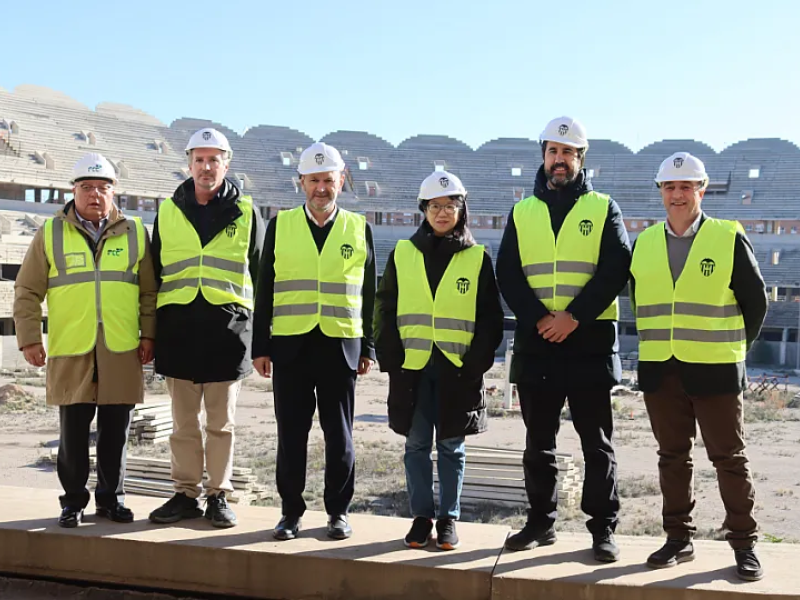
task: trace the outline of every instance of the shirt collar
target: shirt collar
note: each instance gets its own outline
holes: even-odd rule
[[[75,213],[79,221],[90,234],[92,234],[95,241],[99,240],[108,222],[108,217],[101,219],[97,227],[90,221],[83,218],[77,210],[76,207]]]
[[[324,227],[328,224],[333,221],[338,211],[338,206],[336,206],[334,210],[326,219],[321,226],[314,217],[309,209],[307,204],[304,204],[305,211],[308,219],[320,228]]]
[[[687,230],[681,235],[676,234],[671,227],[668,220],[665,221],[665,226],[667,233],[673,237],[678,238],[689,238],[695,236],[699,228],[703,213],[701,212]]]

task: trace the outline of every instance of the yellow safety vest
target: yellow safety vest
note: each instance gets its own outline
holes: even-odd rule
[[[639,360],[662,362],[674,357],[685,362],[711,364],[740,362],[746,358],[746,336],[742,312],[730,287],[736,233],[743,230],[738,222],[713,219],[706,219],[694,239],[683,270],[674,285],[670,268],[664,222],[651,226],[638,236],[633,256],[631,271],[635,280],[635,296],[636,322],[639,340]]]
[[[423,254],[408,239],[397,243],[394,258],[397,274],[398,294],[397,324],[405,352],[404,369],[422,370],[430,359],[434,343],[456,367],[463,366],[462,358],[469,348],[474,334],[478,284],[485,248],[481,245],[472,246],[453,255],[433,296],[426,273]]]
[[[272,330],[272,336],[299,335],[311,331],[318,325],[325,336],[339,338],[363,338],[362,296],[367,250],[365,217],[339,208],[321,253],[317,248],[308,223],[304,205],[291,210],[279,212],[276,225]]]
[[[250,273],[249,250],[253,217],[252,199],[248,196],[241,196],[238,203],[242,214],[203,247],[197,232],[180,208],[169,197],[162,203],[158,212],[158,226],[161,245],[162,283],[158,292],[157,307],[172,304],[185,305],[191,303],[197,296],[199,291],[211,305],[238,304],[248,309],[253,310],[253,285]]]
[[[553,233],[548,205],[534,196],[524,199],[514,207],[513,218],[516,229],[522,267],[529,285],[549,311],[564,311],[595,273],[600,253],[600,245],[608,210],[609,196],[594,192],[581,195],[567,215],[556,239]],[[599,315],[598,320],[618,320],[618,300],[616,300]]]
[[[139,303],[139,266],[145,251],[145,230],[139,218],[127,217],[128,225],[124,233],[106,238],[99,264],[95,264],[95,257],[87,240],[75,225],[58,217],[46,221],[44,227],[45,252],[49,265],[47,294],[48,316],[48,352],[50,357],[76,356],[86,354],[95,348],[99,322],[103,322],[104,343],[110,351],[120,353],[137,349],[140,340]]]

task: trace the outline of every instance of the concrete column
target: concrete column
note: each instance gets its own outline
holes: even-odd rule
[[[783,328],[781,341],[780,345],[779,362],[780,365],[785,365],[787,360],[787,350],[789,334],[789,328]]]

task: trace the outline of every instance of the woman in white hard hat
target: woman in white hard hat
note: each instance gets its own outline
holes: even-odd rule
[[[437,548],[451,551],[460,545],[454,524],[460,515],[460,499],[465,467],[465,436],[483,432],[488,424],[483,393],[483,375],[493,364],[495,351],[502,339],[503,315],[490,258],[482,246],[476,244],[467,225],[466,189],[456,176],[446,172],[435,172],[423,181],[419,194],[420,208],[426,218],[411,239],[400,241],[389,258],[377,293],[375,314],[376,350],[381,370],[390,374],[390,386],[388,402],[389,424],[393,431],[406,437],[404,461],[413,524],[404,541],[407,547],[422,548],[430,542],[436,516]],[[439,507],[436,513],[433,490],[433,468],[431,456],[435,428],[436,432],[439,490]]]

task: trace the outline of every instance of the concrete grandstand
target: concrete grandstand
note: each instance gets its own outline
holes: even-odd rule
[[[302,202],[295,169],[300,151],[314,140],[303,132],[284,127],[262,125],[248,129],[243,135],[205,119],[180,118],[168,126],[140,110],[120,104],[102,103],[93,110],[60,93],[46,88],[27,85],[0,94],[0,209],[16,211],[4,220],[0,248],[4,280],[13,279],[30,236],[24,229],[70,198],[69,173],[74,162],[87,151],[99,151],[113,161],[119,176],[117,195],[121,208],[138,212],[150,223],[159,203],[189,176],[183,149],[192,132],[209,125],[224,131],[235,150],[229,177],[254,198],[266,218]],[[719,152],[696,140],[670,140],[655,142],[636,152],[611,140],[592,140],[585,164],[598,190],[612,195],[621,206],[631,237],[663,217],[663,207],[652,178],[663,158],[678,150],[690,151],[704,161],[712,178],[703,205],[709,215],[740,220],[754,243],[773,301],[762,336],[762,361],[793,366],[797,363],[800,288],[800,147],[781,139],[751,139],[734,144]],[[434,169],[446,169],[461,177],[470,193],[471,228],[495,255],[509,212],[514,203],[531,194],[541,155],[537,141],[520,138],[504,138],[488,141],[475,150],[459,140],[439,135],[416,135],[395,146],[371,133],[338,130],[321,138],[340,149],[348,165],[348,181],[341,202],[344,207],[363,213],[375,227],[379,273],[396,240],[407,237],[420,222],[416,198],[419,182]],[[635,324],[625,301],[620,324],[623,351],[635,350]],[[0,334],[9,335],[13,332],[8,301],[4,299]]]

